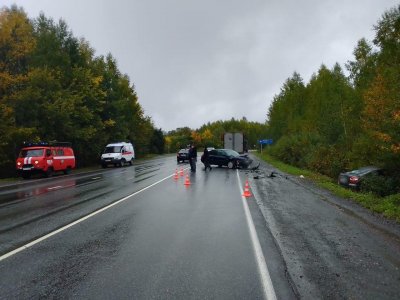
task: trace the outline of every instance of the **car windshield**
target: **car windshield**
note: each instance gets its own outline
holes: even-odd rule
[[[109,146],[105,148],[104,153],[120,153],[121,151],[122,146]]]
[[[39,157],[43,156],[43,153],[44,149],[29,149],[25,150],[21,150],[19,157],[23,157],[21,158],[28,157]]]
[[[178,152],[181,153],[188,153],[188,150],[186,149],[182,149]]]
[[[227,155],[235,157],[239,156],[241,155],[237,152],[233,150],[229,149],[225,149],[225,152]]]

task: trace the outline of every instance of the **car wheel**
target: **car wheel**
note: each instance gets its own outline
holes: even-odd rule
[[[234,167],[234,162],[233,161],[229,161],[227,165],[229,169],[233,169]]]
[[[119,164],[120,167],[123,167],[125,164],[125,159],[121,159],[121,160]]]
[[[107,164],[102,164],[102,168],[107,168]]]

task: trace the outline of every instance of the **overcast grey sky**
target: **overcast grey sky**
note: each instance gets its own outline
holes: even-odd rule
[[[109,0],[23,0],[17,1],[1,0],[2,5],[9,6],[14,3],[24,8],[30,18],[37,17],[41,12],[55,20],[64,19],[75,36],[85,38],[96,51],[96,56],[111,53],[116,59],[121,72],[127,74],[136,88],[140,103],[157,128],[169,130],[185,126],[195,129],[208,122],[246,117],[250,121],[265,122],[267,112],[274,95],[278,94],[285,80],[297,71],[306,83],[323,63],[330,69],[337,61],[343,68],[346,62],[353,59],[352,53],[358,40],[364,37],[371,41],[374,36],[373,27],[387,9],[399,4],[399,1],[389,0],[225,0]]]

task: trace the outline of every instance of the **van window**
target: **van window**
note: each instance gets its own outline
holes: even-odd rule
[[[121,151],[122,146],[109,146],[105,148],[104,153],[120,153]]]
[[[60,156],[64,156],[64,150],[62,149],[57,149],[57,155]]]
[[[51,149],[46,149],[46,156],[51,156]]]
[[[25,158],[26,157],[42,157],[44,152],[44,149],[30,149],[28,150],[22,150],[19,155],[19,157]]]

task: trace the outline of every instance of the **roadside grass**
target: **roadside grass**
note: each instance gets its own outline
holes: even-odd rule
[[[384,197],[380,197],[371,193],[364,193],[358,192],[339,186],[336,181],[329,177],[308,170],[300,169],[277,160],[266,153],[258,153],[257,151],[256,155],[263,160],[269,163],[280,170],[289,174],[298,176],[302,175],[307,178],[310,179],[319,186],[324,188],[330,191],[334,194],[340,197],[350,199],[358,203],[376,213],[378,213],[388,218],[393,219],[400,224],[400,194],[397,194]]]

